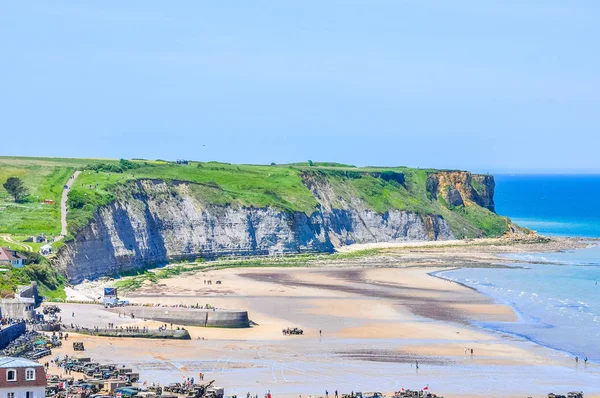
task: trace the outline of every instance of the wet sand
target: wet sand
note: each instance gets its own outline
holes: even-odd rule
[[[165,383],[180,381],[182,377],[197,377],[199,371],[226,388],[226,394],[264,394],[269,388],[276,396],[324,395],[324,391],[397,391],[401,388],[420,389],[427,385],[432,391],[446,396],[527,397],[545,396],[551,391],[563,393],[573,390],[583,390],[587,396],[600,393],[599,370],[595,365],[576,366],[571,359],[562,354],[516,338],[486,331],[471,325],[478,321],[516,322],[517,316],[509,306],[501,305],[469,288],[429,275],[438,268],[366,268],[347,266],[312,268],[240,268],[183,275],[141,288],[127,297],[131,302],[172,304],[210,304],[219,308],[248,310],[250,319],[258,325],[247,329],[188,328],[194,341],[152,341],[81,336],[76,338],[86,342],[87,354],[100,361],[122,362],[139,370],[143,380]],[[64,304],[63,321],[74,311],[76,322],[83,326],[102,326],[108,322],[154,326],[158,323],[119,317],[103,310],[102,306]],[[304,329],[304,336],[283,336],[281,330],[288,327],[298,327]],[[74,354],[68,343],[59,353]],[[465,347],[474,349],[474,354],[465,354]],[[203,284],[205,280],[214,280],[212,285]]]

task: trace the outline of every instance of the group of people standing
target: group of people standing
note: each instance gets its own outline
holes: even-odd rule
[[[575,358],[575,362],[577,363],[579,362],[579,358],[577,355]],[[584,359],[584,363],[587,364],[588,360],[588,359],[586,356]]]

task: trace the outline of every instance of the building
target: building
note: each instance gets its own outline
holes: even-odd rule
[[[4,298],[0,299],[0,306],[2,313],[3,317],[11,319],[17,319],[30,320],[35,319],[35,313],[36,303],[34,298],[22,298]]]
[[[42,300],[38,293],[37,282],[33,282],[27,286],[20,286],[14,296],[14,298],[0,298],[0,307],[3,317],[11,319],[17,319],[30,320],[35,319],[36,315],[35,308],[38,307]]]
[[[47,256],[53,253],[53,249],[51,244],[47,244],[45,245],[44,245],[40,248],[39,253],[44,256]]]
[[[0,247],[0,265],[9,265],[15,268],[23,268],[26,257],[20,254],[16,251],[11,249],[8,247]]]
[[[26,242],[43,243],[47,243],[48,241],[48,240],[44,233],[40,233],[42,234],[35,236],[31,236],[24,241]]]
[[[42,298],[39,294],[38,289],[37,282],[33,281],[28,285],[18,286],[17,291],[16,297],[23,299],[33,299],[37,307],[42,302]]]
[[[0,357],[0,393],[3,398],[45,398],[46,376],[43,366],[40,363],[26,359],[10,357]]]

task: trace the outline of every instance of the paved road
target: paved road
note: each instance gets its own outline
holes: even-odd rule
[[[68,194],[72,185],[79,175],[80,175],[81,171],[76,171],[67,182],[65,187],[63,190],[61,200],[61,233],[57,240],[64,238],[67,234],[67,204]]]

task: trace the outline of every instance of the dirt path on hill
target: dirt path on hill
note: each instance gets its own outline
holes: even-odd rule
[[[14,241],[10,236],[11,235],[0,235],[0,238],[4,239],[5,241],[16,245],[24,248],[26,251],[33,252],[33,250],[32,246],[19,242]]]
[[[81,171],[76,171],[69,179],[65,185],[62,194],[60,206],[61,206],[61,233],[57,240],[64,238],[67,234],[67,206],[68,194],[72,185],[79,175],[80,175]]]

